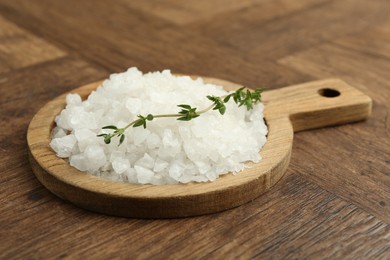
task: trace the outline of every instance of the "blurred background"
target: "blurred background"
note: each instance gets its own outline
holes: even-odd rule
[[[102,72],[104,78],[108,73],[122,71],[131,66],[136,66],[145,72],[169,68],[176,72],[218,77],[249,85],[283,86],[316,78],[348,76],[358,71],[363,71],[377,66],[372,56],[379,52],[388,51],[389,29],[389,3],[385,0],[344,0],[340,1],[320,0],[239,0],[188,1],[172,0],[162,1],[156,0],[142,1],[120,0],[113,1],[97,0],[68,1],[50,0],[31,1],[27,0],[0,0],[0,10],[3,45],[0,57],[2,61],[2,71],[56,60],[62,57],[62,64],[76,62],[80,66],[85,65]],[[359,49],[365,50],[358,54]]]

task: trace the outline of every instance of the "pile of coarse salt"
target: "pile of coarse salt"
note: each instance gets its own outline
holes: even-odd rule
[[[211,101],[206,98],[207,95],[223,96],[228,93],[219,86],[204,83],[201,78],[194,80],[187,76],[173,76],[169,70],[144,74],[136,68],[130,68],[126,72],[112,75],[95,91],[90,94],[87,100],[82,101],[78,94],[69,94],[66,99],[66,108],[54,119],[57,125],[53,131],[50,145],[60,158],[68,158],[71,166],[90,174],[115,181],[145,184],[166,184],[215,181],[220,175],[230,172],[236,173],[244,169],[244,162],[249,161],[257,162],[261,160],[259,151],[266,142],[267,128],[263,119],[263,104],[256,104],[253,110],[247,111],[245,106],[240,107],[231,100],[226,105],[226,112],[223,116],[217,111],[211,110],[190,121],[179,121],[174,118],[157,118],[147,124],[147,128],[137,127],[127,129],[124,143],[118,147],[119,140],[115,136],[110,144],[105,144],[102,138],[95,135],[102,133],[109,133],[113,130],[102,130],[102,126],[111,125],[123,127],[133,120],[137,119],[137,115],[158,114],[170,114],[179,112],[178,104],[188,104],[201,110],[211,105]]]

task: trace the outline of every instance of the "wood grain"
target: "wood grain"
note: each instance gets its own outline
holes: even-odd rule
[[[204,183],[195,183],[175,185],[138,185],[114,182],[91,176],[81,172],[70,166],[66,160],[57,157],[49,146],[51,133],[55,118],[65,106],[66,94],[60,96],[49,102],[35,115],[30,124],[27,135],[31,165],[35,174],[42,184],[55,194],[60,197],[84,208],[111,215],[130,217],[153,218],[167,218],[192,216],[213,213],[239,206],[254,199],[268,190],[284,175],[289,163],[293,138],[293,131],[299,131],[362,120],[367,118],[371,112],[371,99],[367,96],[338,79],[332,79],[306,83],[263,93],[263,100],[265,104],[265,117],[268,127],[267,143],[262,149],[260,153],[262,160],[259,164],[248,163],[247,168],[237,175],[227,174],[214,182]],[[212,78],[203,78],[206,83],[211,83],[223,86],[227,90],[237,90],[242,86],[229,82]],[[71,91],[77,93],[84,99],[102,83],[95,82]]]
[[[7,21],[1,16],[0,17],[0,57],[0,73],[8,72],[13,69],[21,68],[38,63],[63,57],[66,54],[61,50],[47,43],[42,39],[39,38]]]
[[[371,44],[365,43],[355,37],[348,36],[339,39],[334,43],[329,43],[283,58],[280,62],[296,68],[310,74],[314,74],[326,77],[330,75],[338,75],[348,82],[354,82],[355,86],[364,91],[368,89],[376,89],[380,91],[373,91],[371,96],[373,100],[373,115],[377,120],[369,120],[356,131],[355,135],[350,135],[348,126],[342,127],[335,131],[332,137],[328,136],[326,130],[324,138],[319,138],[322,131],[315,133],[308,133],[310,138],[319,140],[315,145],[306,143],[298,134],[297,149],[307,156],[314,155],[313,159],[318,157],[317,151],[324,147],[328,147],[333,142],[329,139],[335,138],[339,140],[334,153],[322,154],[326,161],[342,161],[346,163],[331,166],[327,164],[322,165],[321,170],[312,168],[314,161],[301,161],[295,167],[300,170],[308,179],[317,179],[315,183],[320,183],[322,187],[354,202],[384,220],[389,221],[390,211],[390,194],[388,190],[390,170],[390,152],[388,148],[390,144],[390,123],[389,119],[390,103],[390,94],[388,86],[388,70],[390,70],[390,64],[386,55],[389,55],[387,40],[390,34],[387,30],[381,35],[371,40]],[[309,154],[306,152],[308,147],[320,147]],[[360,73],[364,66],[369,66],[370,70],[365,73]],[[325,58],[336,55],[340,58],[336,60]],[[364,86],[362,82],[369,82],[370,86]],[[342,189],[338,189],[339,185],[346,186]],[[370,32],[363,32],[368,37]],[[369,46],[376,46],[375,51]],[[375,52],[384,53],[379,56]],[[364,59],[364,64],[358,61]],[[356,74],[361,75],[356,78]]]
[[[243,0],[239,1],[229,0],[216,0],[212,2],[205,1],[199,2],[195,0],[189,0],[185,2],[178,0],[168,0],[163,3],[157,0],[136,2],[124,0],[123,3],[135,9],[150,13],[161,18],[172,22],[181,25],[187,24],[197,20],[215,16],[221,13],[225,13],[250,7],[262,1],[260,0]]]
[[[261,63],[258,57],[245,57],[227,45],[223,45],[210,38],[183,27],[173,27],[165,22],[141,12],[136,12],[119,3],[109,6],[102,0],[93,1],[97,12],[86,12],[91,6],[90,1],[80,1],[76,3],[77,9],[69,5],[64,6],[60,1],[48,1],[41,5],[30,6],[26,1],[14,0],[5,3],[8,17],[18,22],[26,20],[25,26],[43,36],[52,39],[65,48],[77,50],[79,54],[94,63],[115,72],[123,71],[132,66],[136,66],[143,71],[154,71],[169,68],[178,73],[193,75],[200,75],[226,79],[234,82],[241,78],[240,83],[250,86],[282,87],[312,80],[313,78],[278,65],[273,61],[261,58]],[[127,17],[115,20],[115,26],[116,30],[112,30],[113,17],[104,15],[108,12],[116,13],[120,17]],[[131,25],[139,23],[139,20],[143,22],[148,29],[148,33],[141,27]],[[50,6],[52,12],[45,14],[46,6]],[[77,21],[79,26],[75,27],[71,21]],[[58,35],[58,27],[63,29],[62,33]],[[98,27],[100,30],[90,30],[91,27]],[[56,23],[49,22],[58,18]],[[26,11],[20,13],[20,9]],[[101,18],[96,20],[97,15]],[[168,47],[175,45],[175,48]],[[95,43],[85,45],[90,42]]]
[[[186,1],[186,5],[176,0],[159,1],[155,10],[143,1],[120,0],[113,3],[103,0],[39,0],[0,0],[0,123],[0,204],[0,259],[83,258],[187,258],[336,259],[389,259],[390,192],[388,188],[390,175],[390,120],[389,55],[390,2],[386,0],[317,0],[290,0],[230,1],[224,6],[218,1]],[[113,72],[119,72],[134,65],[147,72],[169,68],[175,73],[194,74],[226,79],[252,87],[266,87],[270,90],[324,78],[340,78],[373,98],[373,113],[366,122],[295,133],[291,161],[285,177],[261,197],[234,209],[211,215],[181,219],[159,220],[144,220],[117,218],[94,213],[75,207],[51,194],[35,177],[30,168],[26,138],[27,127],[33,116],[47,101],[78,86],[103,79]]]

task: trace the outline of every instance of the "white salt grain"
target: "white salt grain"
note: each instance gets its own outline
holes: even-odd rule
[[[128,170],[130,167],[130,163],[128,159],[120,158],[116,158],[116,159],[112,161],[112,165],[113,169],[117,174],[121,174]]]
[[[75,129],[74,131],[74,135],[76,138],[78,145],[78,147],[81,152],[85,151],[86,147],[89,145],[98,144],[98,141],[96,137],[96,133],[88,129],[83,128],[81,129]]]
[[[86,148],[84,153],[86,160],[88,171],[93,172],[97,171],[100,167],[104,166],[106,162],[106,156],[103,147],[98,145],[91,145]]]
[[[135,163],[136,166],[140,166],[149,169],[153,169],[155,161],[154,160],[148,153],[145,153],[143,157],[136,162]]]
[[[88,169],[86,162],[86,160],[84,154],[76,154],[71,156],[69,161],[71,166],[72,166],[76,168],[81,171],[87,171]]]
[[[77,141],[74,135],[68,135],[64,136],[52,139],[51,143],[50,144],[51,148],[56,152],[58,157],[65,158],[69,157]]]
[[[160,159],[161,158],[157,158],[157,161],[156,159],[155,164],[153,170],[155,172],[160,172],[167,168],[167,167],[169,164],[169,163],[165,161]]]
[[[137,177],[137,173],[135,169],[133,168],[128,169],[123,175],[124,175],[124,176],[127,181],[128,182],[133,183],[137,183],[138,181]]]
[[[52,133],[52,137],[53,139],[63,137],[67,135],[65,131],[61,128],[57,126],[53,129]]]
[[[66,107],[55,120],[57,125],[53,130],[50,145],[60,158],[69,158],[70,165],[80,170],[109,180],[145,184],[166,184],[214,181],[221,175],[229,172],[236,173],[244,169],[246,161],[261,161],[259,151],[266,142],[267,128],[263,119],[263,104],[258,104],[249,112],[244,106],[239,107],[232,101],[228,102],[226,112],[223,116],[216,111],[210,111],[188,122],[178,121],[174,118],[161,118],[148,122],[146,130],[142,127],[130,128],[125,132],[126,138],[123,144],[118,147],[118,140],[114,138],[110,144],[105,144],[102,138],[95,135],[102,133],[111,133],[111,130],[101,130],[104,125],[115,125],[122,127],[136,119],[138,115],[157,114],[170,114],[179,112],[177,104],[189,104],[202,110],[211,104],[206,95],[222,96],[228,94],[219,86],[204,83],[200,78],[195,80],[185,76],[178,77],[171,74],[169,70],[145,74],[133,67],[126,72],[112,75],[83,102],[78,94],[69,94],[66,99],[67,103]]]
[[[150,170],[140,166],[136,166],[133,168],[135,168],[137,175],[138,182],[142,184],[146,184],[151,182],[154,175],[154,172]]]
[[[180,164],[174,162],[170,168],[169,169],[169,176],[176,180],[180,179],[181,175],[182,175],[183,171],[184,170],[182,166],[180,166]]]
[[[66,98],[67,107],[68,106],[74,106],[81,105],[82,103],[81,97],[77,94],[68,94]]]

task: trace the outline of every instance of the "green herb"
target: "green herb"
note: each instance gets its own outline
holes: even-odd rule
[[[226,104],[231,98],[239,106],[246,106],[247,110],[251,110],[256,103],[261,102],[261,97],[262,89],[257,89],[254,91],[247,90],[243,87],[230,94],[223,96],[207,96],[208,99],[214,103],[212,105],[202,110],[198,111],[196,107],[193,107],[187,104],[181,104],[177,106],[181,109],[177,114],[167,114],[155,115],[149,114],[146,116],[138,115],[138,118],[122,128],[118,128],[117,126],[113,125],[104,126],[103,129],[115,130],[109,134],[105,133],[97,135],[97,137],[103,137],[106,144],[110,144],[112,137],[119,137],[119,143],[118,145],[122,144],[125,139],[125,131],[130,127],[136,127],[143,126],[143,128],[147,128],[147,122],[153,120],[157,118],[176,117],[179,121],[189,121],[212,109],[213,110],[218,110],[221,115],[225,114],[226,110]]]
[[[181,111],[178,112],[180,115],[181,116],[176,119],[178,120],[185,121],[189,121],[199,116],[199,115],[196,111],[197,108],[193,108],[189,105],[183,104],[177,106],[181,108]]]

